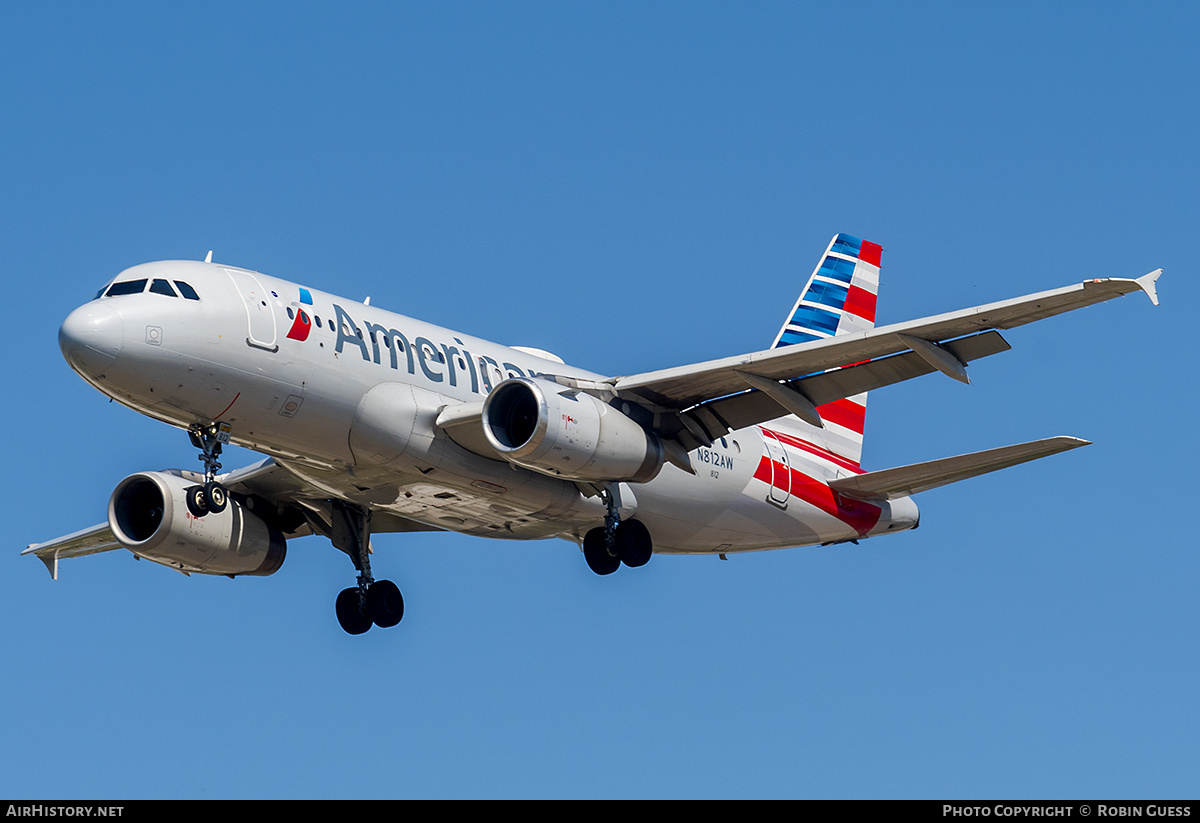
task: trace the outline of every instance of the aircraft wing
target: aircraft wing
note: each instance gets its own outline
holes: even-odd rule
[[[969,384],[964,364],[1011,348],[998,332],[1143,290],[1157,306],[1156,284],[1161,268],[1138,279],[1095,279],[1076,285],[935,316],[783,347],[680,367],[595,381],[560,376],[553,378],[562,385],[604,397],[616,396],[647,409],[654,414],[652,428],[663,437],[677,439],[688,451],[730,432],[792,413],[816,426],[823,425],[817,406],[937,371]],[[484,401],[443,407],[435,424],[463,447],[486,457],[500,457],[485,439],[480,423]]]
[[[729,431],[791,413],[820,426],[815,406],[937,370],[966,383],[965,362],[1010,348],[996,330],[1009,329],[1142,290],[1157,305],[1155,286],[1161,268],[1137,279],[1102,279],[935,316],[744,355],[612,379],[578,387],[587,390],[602,389],[661,413],[655,427],[663,434],[706,444]]]
[[[21,554],[34,554],[43,561],[53,578],[57,580],[57,561],[61,558],[78,557],[122,548],[121,544],[117,542],[107,522],[43,543],[31,544]]]
[[[346,499],[346,489],[338,487],[339,480],[344,487],[344,477],[332,469],[327,472],[305,469],[269,458],[218,477],[228,492],[235,497],[255,500],[255,511],[271,511],[270,520],[287,539],[313,534],[329,535],[333,528],[332,499]],[[57,579],[57,560],[124,548],[116,539],[108,521],[49,541],[29,545],[21,555],[33,554],[43,561],[53,578]],[[386,512],[377,512],[373,518],[372,527],[375,532],[425,531],[435,529]],[[176,473],[202,483],[204,477],[197,472],[175,471]]]
[[[57,564],[60,559],[78,557],[123,548],[106,522],[46,542],[30,544],[21,555],[33,554],[43,561],[53,578],[57,579]],[[285,497],[289,485],[294,485],[294,477],[291,483],[286,479],[291,476],[269,459],[223,476],[222,481],[230,492],[246,495],[266,493],[271,498]],[[195,477],[198,482],[203,482],[203,477],[193,472],[182,472],[182,474]],[[288,537],[311,533],[306,527]]]

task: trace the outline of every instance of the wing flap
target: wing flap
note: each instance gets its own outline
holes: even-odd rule
[[[911,351],[789,381],[787,385],[797,390],[815,406],[821,405],[934,372],[936,368],[917,352]],[[776,418],[788,412],[763,391],[754,390],[700,404],[699,408],[711,410],[730,430],[740,429]],[[998,332],[990,331],[946,343],[942,347],[963,363],[1008,350],[1010,346]],[[715,437],[725,433],[713,432]]]
[[[895,468],[872,472],[831,481],[830,487],[846,496],[864,500],[907,496],[924,491],[1083,446],[1090,445],[1089,441],[1067,436],[1060,436],[1035,441]]]

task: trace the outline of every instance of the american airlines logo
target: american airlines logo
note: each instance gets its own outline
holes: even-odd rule
[[[524,369],[510,362],[499,362],[491,356],[472,354],[461,339],[452,337],[452,343],[436,342],[422,336],[411,337],[400,330],[368,321],[360,324],[339,304],[333,303],[335,318],[322,324],[318,318],[315,322],[337,334],[335,353],[340,354],[356,347],[365,362],[389,366],[393,370],[405,369],[408,374],[415,375],[419,371],[431,383],[446,383],[453,387],[469,385],[471,393],[486,395],[502,380],[515,377],[530,377],[554,380],[555,375]],[[303,342],[309,340],[315,320],[304,308],[297,308],[287,338]],[[312,298],[306,289],[301,289],[301,304],[312,305]]]

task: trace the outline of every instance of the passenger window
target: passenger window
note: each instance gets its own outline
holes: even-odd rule
[[[146,279],[115,283],[108,289],[105,295],[107,297],[139,294],[143,292],[147,283]]]
[[[172,297],[178,297],[167,280],[161,279],[156,279],[152,281],[149,292]]]
[[[199,301],[201,299],[194,289],[188,284],[182,281],[174,281],[175,285],[178,289],[180,294],[186,299]]]

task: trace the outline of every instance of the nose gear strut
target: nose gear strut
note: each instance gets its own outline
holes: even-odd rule
[[[219,513],[227,507],[228,497],[226,490],[216,479],[217,473],[222,466],[218,460],[223,444],[230,442],[231,426],[227,423],[215,423],[205,427],[193,427],[188,431],[192,444],[203,452],[197,457],[205,466],[205,484],[190,487],[186,493],[187,508],[194,517],[202,517],[210,512]]]

